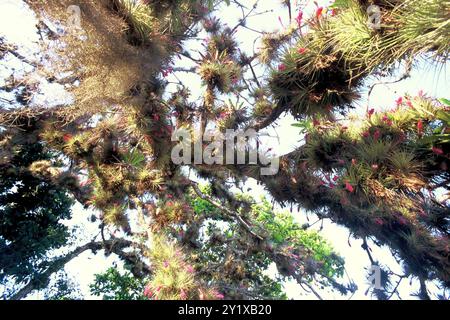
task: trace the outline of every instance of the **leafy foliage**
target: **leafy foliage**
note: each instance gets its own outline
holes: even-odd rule
[[[90,286],[90,293],[96,296],[101,296],[105,300],[146,300],[147,298],[143,295],[145,284],[143,280],[133,277],[131,273],[127,271],[123,273],[119,272],[116,268],[110,268],[103,273],[95,275],[94,282]]]
[[[4,281],[5,277],[14,276],[17,282],[22,282],[35,273],[39,273],[38,263],[48,255],[49,251],[64,246],[68,242],[69,230],[61,221],[71,217],[71,207],[73,203],[64,189],[47,180],[35,177],[28,168],[33,162],[52,159],[54,154],[46,151],[41,143],[30,144],[16,145],[13,155],[10,162],[1,164],[0,173],[0,253],[0,263],[1,267],[0,280]]]

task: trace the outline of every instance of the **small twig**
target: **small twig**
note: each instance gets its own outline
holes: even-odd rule
[[[388,298],[386,299],[389,300],[390,300],[395,293],[396,293],[399,286],[403,279],[404,278],[407,276],[400,276],[399,280],[396,285],[395,287]]]
[[[249,66],[251,71],[254,79],[259,88],[261,88],[261,85],[257,77],[253,67],[250,61]]]
[[[373,84],[370,88],[368,92],[367,103],[366,111],[367,113],[370,107],[370,99],[372,92],[375,87],[375,86],[385,84],[383,85],[394,84],[400,82],[410,77],[410,72],[411,68],[409,67],[408,67],[404,74],[402,74],[400,78],[394,81],[382,82],[378,82]]]
[[[323,299],[317,291],[308,283],[302,280],[300,281],[299,282],[300,286],[304,285],[308,287],[308,288],[319,300],[323,300]],[[306,289],[305,291],[307,291]]]
[[[251,228],[245,220],[238,214],[221,205],[221,204],[215,201],[208,196],[203,193],[199,188],[197,183],[193,181],[191,181],[191,185],[197,195],[202,199],[207,201],[222,211],[226,212],[228,214],[237,218],[240,224],[253,236],[257,238],[262,241],[264,238],[252,231]]]
[[[363,244],[361,246],[367,253],[372,266],[375,265],[375,262],[370,252],[370,249],[365,238],[363,240]]]
[[[231,34],[233,34],[239,26],[241,26],[245,25],[246,21],[246,20],[251,13],[256,9],[259,1],[256,1],[252,7],[246,15],[243,15],[243,17],[235,27],[231,30]],[[242,9],[242,6],[241,7]]]

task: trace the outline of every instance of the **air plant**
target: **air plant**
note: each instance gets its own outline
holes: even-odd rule
[[[206,58],[202,63],[199,68],[199,73],[201,77],[205,84],[213,88],[217,88],[218,91],[222,93],[228,93],[233,90],[234,84],[240,79],[241,75],[241,69],[239,65],[229,58],[229,56],[224,52],[220,53],[216,50],[214,54]]]
[[[152,262],[152,266],[154,271],[151,279],[146,288],[146,292],[149,297],[156,300],[175,300],[198,299],[202,300],[217,299],[222,299],[223,295],[219,294],[217,289],[201,285],[195,278],[195,273],[182,249],[173,242],[169,240],[163,235],[153,235],[151,241],[151,248],[147,253]]]
[[[157,21],[154,16],[152,9],[149,5],[145,3],[140,1],[130,0],[117,0],[117,5],[118,3],[120,9],[133,28],[133,30],[143,42],[147,41],[152,32],[156,29],[155,25]]]

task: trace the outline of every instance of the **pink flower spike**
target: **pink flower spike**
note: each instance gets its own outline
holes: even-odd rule
[[[278,19],[282,27],[284,28],[284,25],[280,16],[278,16]]]
[[[216,298],[221,300],[224,299],[224,295],[220,293],[217,293],[216,296]]]
[[[219,116],[220,119],[226,118],[228,114],[226,113],[228,112],[221,112]]]
[[[286,66],[284,64],[280,64],[278,67],[278,70],[281,71],[285,71],[286,70]]]
[[[355,192],[354,191],[354,189],[352,185],[348,182],[346,182],[345,185],[345,189],[351,193]]]
[[[402,105],[403,101],[403,99],[404,98],[400,97],[395,101],[397,106],[398,106]]]
[[[438,155],[443,155],[444,153],[442,149],[441,148],[433,147],[432,148],[433,153],[437,154]]]
[[[188,273],[193,273],[194,272],[194,268],[190,265],[189,264],[186,268]]]
[[[149,298],[151,298],[153,296],[153,292],[151,290],[149,286],[146,286],[144,290],[143,295]]]
[[[301,27],[301,25],[303,18],[303,12],[300,10],[296,18],[295,19],[298,24],[299,27]]]
[[[406,105],[410,108],[414,108],[412,102],[408,100],[406,103]]]
[[[306,48],[302,47],[297,50],[299,54],[303,54],[308,50]]]
[[[339,179],[339,175],[338,177],[337,175],[333,177],[333,181],[335,182]]]
[[[367,131],[366,131],[362,133],[362,136],[366,138],[370,136],[370,133]]]
[[[369,110],[368,113],[369,118],[374,114],[375,110],[373,108]]]
[[[170,264],[166,261],[165,260],[163,264],[166,269],[169,265]]]

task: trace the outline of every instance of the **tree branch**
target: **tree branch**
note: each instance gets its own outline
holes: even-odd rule
[[[219,209],[236,218],[241,225],[253,236],[261,241],[265,239],[253,231],[252,232],[251,228],[246,221],[244,221],[242,217],[240,215],[235,212],[230,210],[219,203],[215,201],[208,196],[201,192],[196,182],[192,181],[191,180],[191,185],[194,190],[199,197],[204,200],[207,201]]]
[[[24,298],[32,292],[39,289],[47,287],[50,282],[50,276],[64,267],[68,262],[77,257],[84,252],[88,250],[95,251],[108,248],[114,253],[118,252],[122,252],[121,249],[131,246],[133,243],[130,241],[122,239],[114,239],[105,241],[105,243],[101,242],[91,242],[76,248],[71,252],[54,260],[52,264],[48,267],[46,271],[33,278],[21,289],[10,297],[10,300],[19,300]],[[45,279],[44,281],[40,281],[36,278]]]

